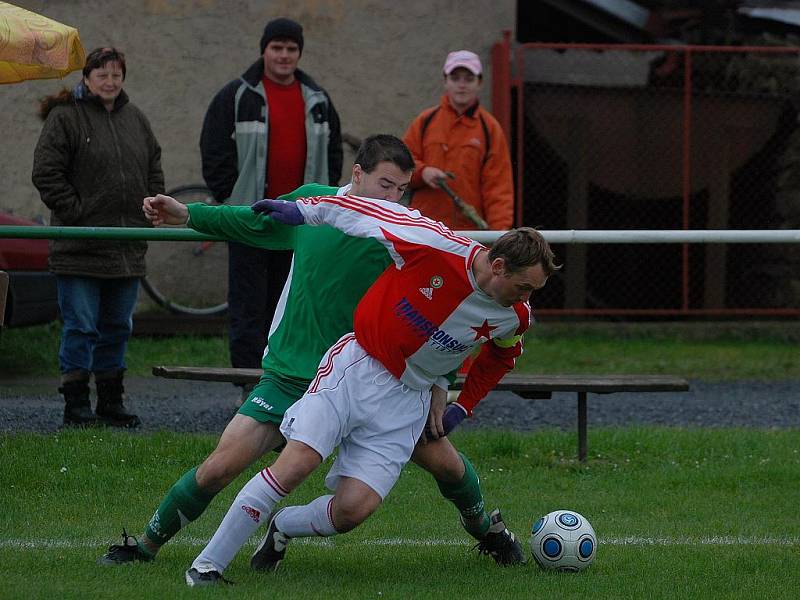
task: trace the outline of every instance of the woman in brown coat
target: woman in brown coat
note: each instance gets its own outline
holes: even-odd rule
[[[125,55],[113,48],[99,48],[88,54],[81,81],[72,91],[66,90],[42,100],[40,113],[45,122],[34,155],[32,179],[44,203],[51,208],[51,225],[141,227],[150,225],[141,212],[142,198],[164,192],[164,178],[160,163],[160,147],[144,114],[130,102],[122,87],[126,73]],[[115,426],[136,427],[140,418],[124,410],[123,401],[124,355],[132,327],[132,315],[138,294],[139,278],[145,274],[146,241],[134,241],[57,239],[50,243],[50,270],[56,275],[60,308],[64,323],[59,353],[61,384],[59,390],[65,397],[64,425],[87,425],[98,421]],[[97,389],[96,417],[91,411],[88,382],[93,372]]]

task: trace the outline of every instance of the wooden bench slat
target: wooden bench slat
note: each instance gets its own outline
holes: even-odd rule
[[[153,375],[165,378],[176,379],[224,382],[239,384],[250,383],[257,383],[263,373],[262,369],[228,368],[194,367],[176,366],[155,366],[152,370]]]
[[[654,392],[685,391],[689,390],[689,384],[684,378],[666,375],[610,375],[606,376],[588,375],[546,375],[511,373],[503,378],[494,389],[499,391],[532,392],[575,392],[608,393],[631,391]],[[157,366],[152,368],[154,375],[166,378],[238,383],[257,383],[262,373],[261,369],[223,368],[171,366]],[[460,375],[452,387],[460,390],[464,380]]]

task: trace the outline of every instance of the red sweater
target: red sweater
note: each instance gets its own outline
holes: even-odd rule
[[[265,188],[265,197],[275,198],[293,191],[304,183],[304,178],[306,155],[305,106],[299,80],[287,85],[282,85],[263,77],[263,83],[267,98],[268,126],[267,177]]]

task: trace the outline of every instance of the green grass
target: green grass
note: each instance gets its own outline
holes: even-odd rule
[[[664,324],[636,326],[631,324],[548,324],[537,325],[526,337],[525,352],[516,366],[520,372],[569,374],[670,374],[712,381],[743,379],[800,379],[800,362],[797,358],[796,326],[774,327],[727,327],[717,332],[707,324]],[[223,336],[178,336],[163,338],[134,337],[130,342],[127,358],[130,375],[149,375],[153,365],[162,364],[197,366],[229,366],[227,339]],[[19,375],[37,375],[56,376],[60,325],[4,330],[0,336],[0,376]]]
[[[525,352],[515,367],[521,372],[537,373],[608,374],[669,374],[714,381],[742,379],[774,380],[800,377],[800,362],[797,358],[797,344],[774,341],[695,340],[667,339],[658,340],[637,338],[629,339],[616,339],[591,335],[577,338],[555,339],[549,337],[542,339],[529,335],[526,339]]]
[[[55,435],[16,434],[0,436],[0,455],[7,457],[0,473],[0,560],[4,576],[0,597],[17,598],[194,598],[198,597],[275,598],[579,598],[795,598],[800,585],[800,485],[800,432],[734,429],[600,428],[591,431],[593,453],[586,465],[574,461],[574,434],[552,431],[526,435],[497,432],[460,432],[452,439],[476,464],[489,506],[501,506],[509,524],[524,540],[532,520],[551,509],[572,508],[589,517],[600,539],[597,561],[586,571],[576,575],[546,573],[531,565],[501,570],[490,559],[468,552],[471,542],[457,524],[453,506],[442,500],[427,474],[413,466],[407,468],[384,505],[363,527],[327,542],[293,543],[282,569],[271,575],[254,574],[247,566],[248,551],[240,552],[226,573],[238,585],[216,590],[189,590],[181,576],[220,521],[236,492],[252,473],[245,474],[220,494],[202,517],[164,549],[154,564],[102,569],[93,563],[109,543],[116,540],[123,525],[137,535],[172,482],[214,447],[214,437],[172,434],[134,435],[113,431],[66,432]],[[292,495],[293,503],[306,502],[322,493],[322,469]],[[412,542],[395,545],[378,542],[403,538]]]
[[[218,366],[230,366],[227,336],[192,336],[182,335],[171,337],[134,337],[130,340],[126,357],[129,375],[150,375],[153,365]],[[61,327],[58,322],[42,326],[2,330],[0,337],[0,376],[58,376],[58,355]]]

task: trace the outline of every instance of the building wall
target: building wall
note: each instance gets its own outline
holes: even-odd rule
[[[87,52],[101,45],[115,45],[126,53],[129,70],[124,89],[149,118],[163,149],[162,159],[168,187],[202,180],[198,144],[201,122],[210,99],[223,84],[239,76],[259,55],[259,41],[265,22],[277,16],[294,18],[304,25],[305,47],[300,66],[330,92],[341,118],[343,131],[359,137],[379,132],[401,135],[414,116],[423,108],[435,104],[441,92],[441,68],[447,51],[464,48],[478,52],[488,69],[490,48],[504,29],[514,29],[514,2],[510,0],[408,0],[404,3],[387,0],[127,0],[73,0],[69,2],[14,0],[16,4],[77,28]],[[28,82],[0,87],[0,176],[4,184],[0,199],[0,207],[28,217],[50,217],[30,181],[32,155],[42,124],[36,115],[37,99],[79,82],[80,74],[75,72],[64,79]],[[486,73],[481,101],[490,103],[491,74]]]

